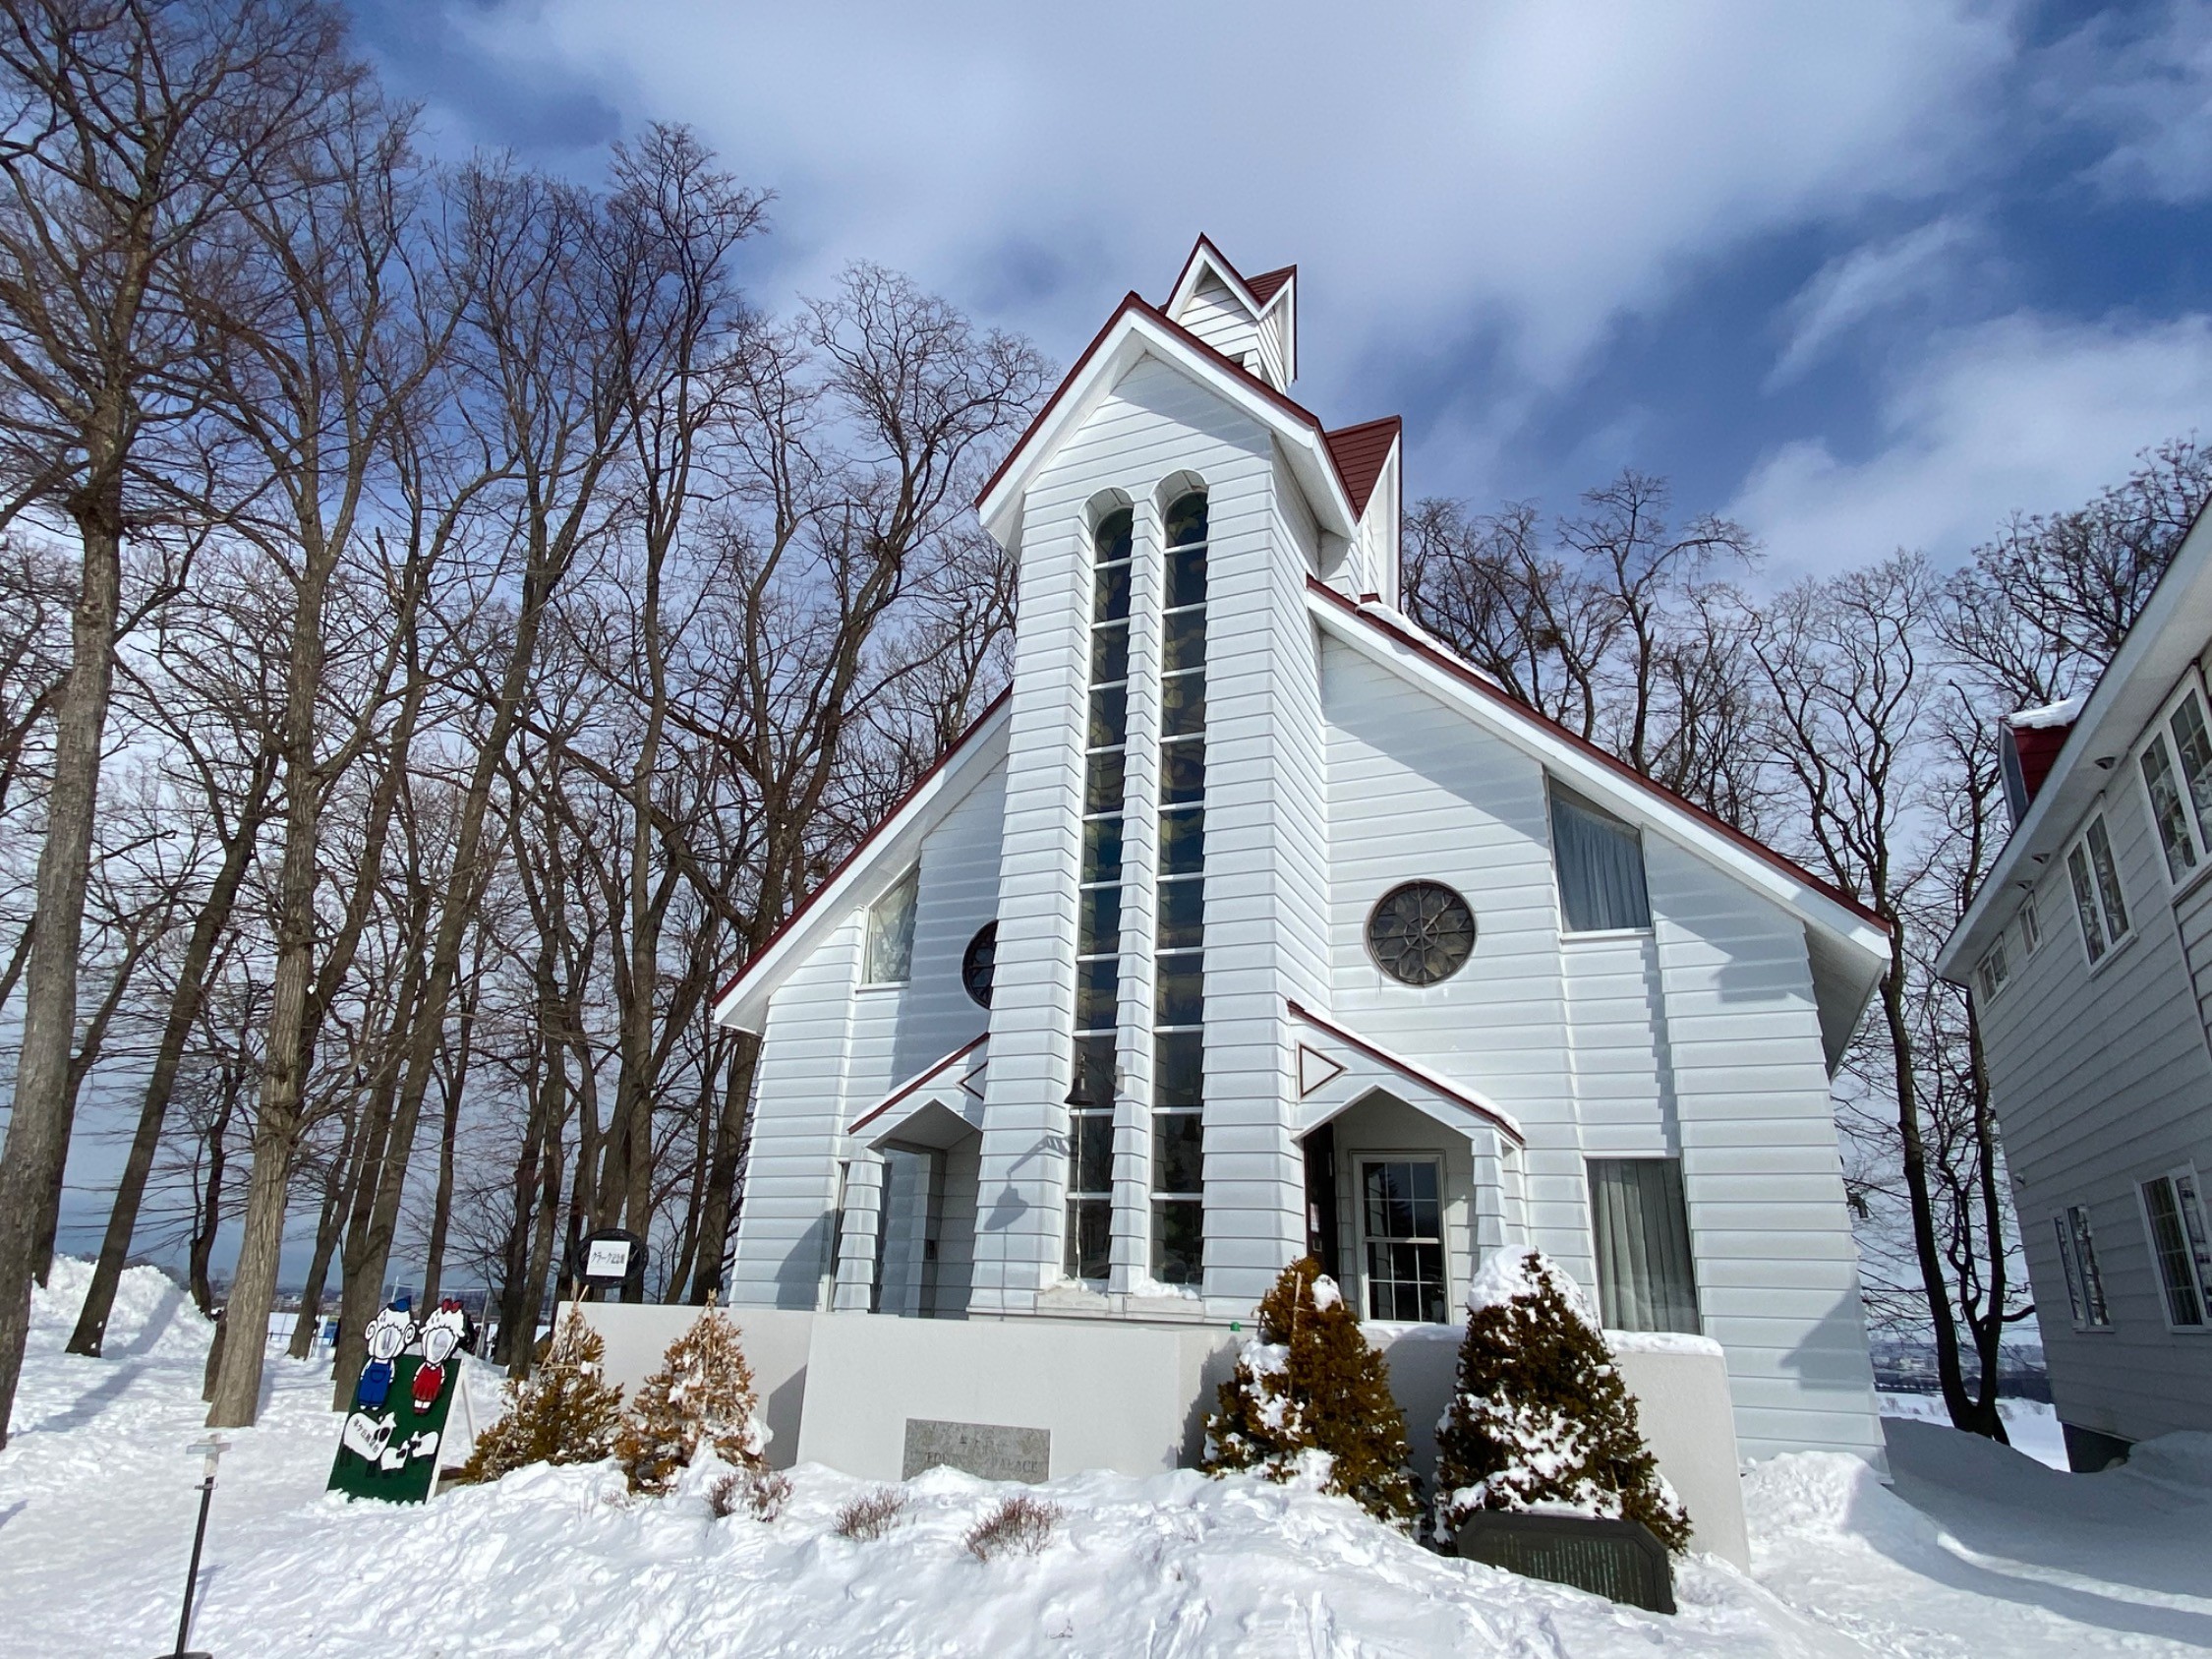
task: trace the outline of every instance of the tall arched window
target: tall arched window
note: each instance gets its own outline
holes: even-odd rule
[[[1133,512],[1126,507],[1105,514],[1094,531],[1093,593],[1077,935],[1074,1079],[1069,1095],[1070,1144],[1064,1272],[1073,1278],[1105,1279],[1110,1266],[1113,1123],[1123,860],[1122,855],[1129,683]]]
[[[1165,521],[1167,550],[1162,624],[1159,848],[1156,895],[1151,1275],[1163,1283],[1195,1285],[1202,1281],[1203,1202],[1203,892],[1208,502],[1203,491],[1179,496],[1168,507]]]

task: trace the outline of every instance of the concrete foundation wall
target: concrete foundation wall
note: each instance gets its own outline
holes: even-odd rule
[[[815,1461],[856,1476],[886,1481],[901,1479],[907,1418],[1046,1430],[1052,1478],[1100,1467],[1139,1476],[1195,1464],[1202,1452],[1203,1423],[1246,1336],[1216,1325],[1176,1328],[1037,1318],[956,1321],[741,1308],[735,1312],[772,1434],[768,1459],[776,1467]],[[1638,1348],[1631,1335],[1616,1358],[1660,1469],[1690,1511],[1695,1547],[1747,1566],[1748,1549],[1726,1366],[1716,1346],[1685,1342]],[[1369,1326],[1368,1336],[1383,1351],[1426,1494],[1435,1491],[1435,1428],[1451,1397],[1460,1331],[1452,1326]],[[607,1342],[606,1375],[631,1392],[699,1312],[689,1306],[585,1304],[582,1312]]]

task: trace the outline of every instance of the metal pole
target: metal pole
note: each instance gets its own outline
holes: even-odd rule
[[[228,1445],[218,1436],[193,1446],[191,1450],[203,1452],[204,1456],[204,1478],[200,1486],[201,1499],[176,1642],[171,1659],[211,1659],[211,1655],[187,1649],[195,1593],[218,1461]]]

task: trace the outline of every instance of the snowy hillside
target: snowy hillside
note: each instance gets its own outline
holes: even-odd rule
[[[1839,1456],[1790,1456],[1757,1467],[1746,1482],[1757,1566],[1750,1578],[1703,1558],[1680,1571],[1681,1615],[1668,1620],[1431,1555],[1373,1525],[1349,1504],[1302,1491],[1179,1476],[1060,1480],[1044,1491],[1065,1514],[1041,1556],[977,1563],[961,1539],[1005,1490],[943,1470],[909,1483],[906,1514],[881,1539],[860,1544],[835,1536],[836,1511],[866,1486],[817,1467],[795,1470],[795,1497],[779,1520],[715,1519],[698,1497],[633,1503],[605,1469],[534,1470],[486,1489],[451,1490],[423,1511],[347,1504],[321,1494],[337,1431],[320,1370],[275,1359],[263,1427],[237,1435],[216,1496],[196,1643],[219,1654],[916,1655],[1484,1654],[1604,1659],[1652,1656],[2180,1654],[2212,1648],[2212,1444],[2190,1437],[2144,1450],[2130,1470],[2078,1478],[1924,1422],[1892,1425],[1896,1491]],[[61,1354],[86,1270],[65,1262],[39,1300],[15,1441],[0,1456],[0,1626],[8,1651],[146,1656],[172,1641],[196,1497],[200,1372],[208,1331],[175,1290],[149,1271],[128,1274],[102,1362]]]

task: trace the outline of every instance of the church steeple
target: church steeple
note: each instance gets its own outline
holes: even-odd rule
[[[1297,375],[1296,302],[1297,270],[1295,264],[1247,278],[1206,238],[1200,235],[1162,312],[1171,320],[1279,391],[1287,390]]]

